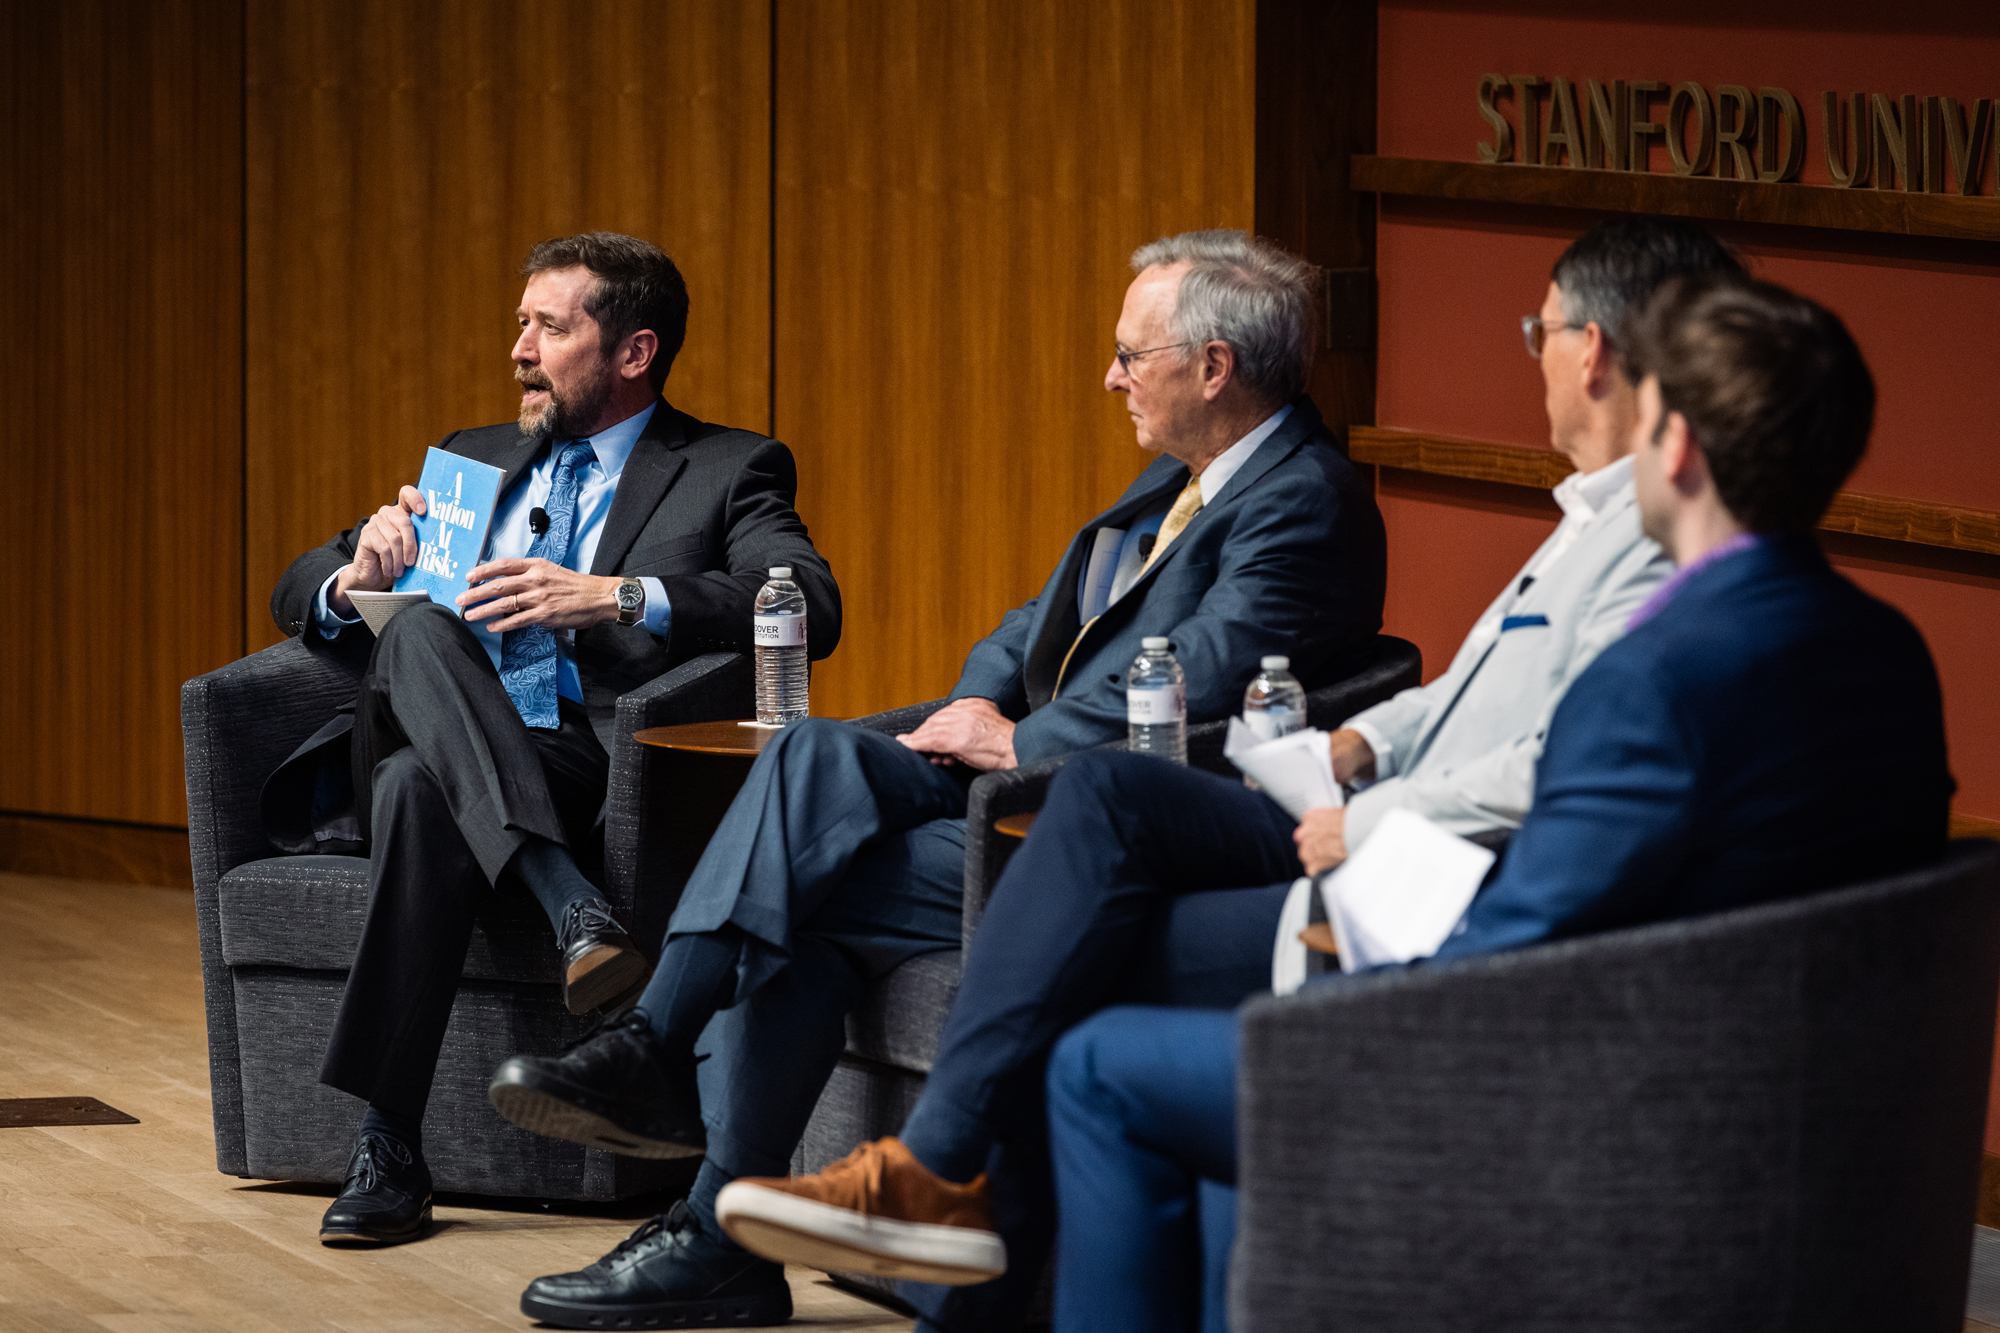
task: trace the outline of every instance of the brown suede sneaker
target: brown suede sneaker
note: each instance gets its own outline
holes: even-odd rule
[[[857,1272],[945,1285],[971,1285],[999,1277],[1006,1269],[1005,1243],[994,1230],[988,1183],[983,1175],[964,1186],[945,1181],[925,1168],[896,1137],[865,1144],[816,1176],[739,1179],[720,1190],[716,1206],[719,1223],[733,1241],[763,1258],[830,1271]]]

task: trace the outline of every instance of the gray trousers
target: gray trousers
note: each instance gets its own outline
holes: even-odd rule
[[[399,612],[377,640],[357,700],[352,756],[356,803],[370,847],[370,894],[367,919],[324,1059],[320,1081],[390,1110],[422,1117],[477,915],[525,838],[533,834],[573,848],[588,842],[604,800],[610,763],[580,704],[563,699],[559,730],[528,729],[506,694],[490,658],[464,623],[443,606],[423,605]]]

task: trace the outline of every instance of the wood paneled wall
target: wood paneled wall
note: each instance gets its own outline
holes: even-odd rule
[[[779,0],[777,14],[776,430],[802,462],[802,513],[840,580],[846,609],[842,645],[813,679],[813,711],[840,717],[939,696],[955,681],[967,649],[1010,608],[1037,594],[1076,527],[1115,498],[1152,457],[1137,449],[1122,399],[1102,389],[1133,248],[1162,234],[1198,227],[1249,227],[1253,209],[1253,1],[1111,0],[1087,7],[1044,0]]]
[[[241,653],[241,10],[238,2],[67,0],[61,4],[9,4],[0,10],[0,66],[8,82],[0,110],[0,251],[10,291],[9,408],[0,418],[0,464],[8,483],[0,578],[0,808],[167,824],[185,823],[177,687]]]
[[[668,383],[668,397],[695,415],[761,429],[769,416],[769,8],[756,0],[677,0],[670,4],[469,0],[415,4],[391,0],[250,0],[247,49],[247,417],[248,571],[243,612],[253,648],[279,639],[267,609],[272,584],[295,555],[376,509],[419,473],[424,450],[453,429],[511,419],[519,402],[510,361],[521,258],[538,239],[586,230],[611,229],[650,239],[676,258],[691,287],[690,335]]]
[[[846,715],[941,694],[973,641],[1039,589],[1071,533],[1145,466],[1120,400],[1100,387],[1134,246],[1181,228],[1251,225],[1254,197],[1255,0],[1122,0],[1086,9],[1044,0],[677,0],[653,4],[511,0],[77,0],[8,7],[0,233],[23,312],[14,349],[26,396],[0,432],[9,474],[31,499],[5,528],[12,577],[0,589],[0,729],[13,751],[0,777],[0,809],[165,824],[184,822],[177,692],[181,681],[276,640],[267,595],[288,560],[388,499],[448,430],[509,418],[516,402],[508,361],[521,255],[539,238],[593,227],[653,238],[685,268],[694,301],[688,340],[667,394],[696,415],[778,433],[801,460],[803,513],[840,577],[848,606],[844,644],[814,679],[816,711]]]

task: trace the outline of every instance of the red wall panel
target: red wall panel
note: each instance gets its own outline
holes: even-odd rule
[[[1488,130],[1474,108],[1481,73],[1614,79],[1785,86],[1804,105],[1808,138],[1803,180],[1823,184],[1821,91],[2000,98],[2000,5],[1931,4],[1919,12],[1834,0],[1766,17],[1716,0],[1686,0],[1662,23],[1606,18],[1602,4],[1385,4],[1380,11],[1380,153],[1470,162]],[[1871,449],[1850,485],[1858,490],[2000,510],[2000,246],[1754,226],[1716,227],[1759,275],[1810,295],[1843,316],[1877,377],[1879,408]],[[1378,227],[1380,297],[1378,423],[1546,448],[1541,377],[1522,347],[1517,318],[1538,308],[1560,250],[1597,219],[1585,212],[1386,198]],[[1556,521],[1553,503],[1525,492],[1383,471],[1379,487],[1392,558],[1386,628],[1420,643],[1429,677],[1441,671],[1473,618]],[[1927,638],[1941,673],[1960,811],[2000,819],[2000,698],[1991,664],[2000,658],[2000,559],[1837,536],[1826,541],[1835,563],[1865,588],[1904,610]],[[1856,737],[1856,811],[1865,817],[1868,783],[1866,738]],[[1983,194],[1997,190],[1989,142]],[[1653,148],[1653,170],[1669,171],[1663,146]],[[1989,1150],[2000,1151],[2000,1123],[1989,1124]]]

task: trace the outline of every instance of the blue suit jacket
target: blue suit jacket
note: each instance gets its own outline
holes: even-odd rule
[[[1082,527],[1039,597],[1007,613],[997,629],[973,648],[950,698],[986,697],[1017,724],[1013,747],[1022,764],[1125,737],[1124,677],[1146,636],[1168,636],[1187,677],[1188,721],[1212,720],[1236,712],[1263,655],[1283,652],[1310,689],[1380,629],[1386,563],[1384,528],[1370,490],[1338,448],[1309,398],[1300,396],[1282,427],[1260,445],[1212,503],[1206,504],[1133,588],[1094,622],[1063,670],[1081,627],[1076,598],[1079,573],[1100,527],[1121,527],[1172,502],[1189,480],[1189,469],[1169,457],[1156,459],[1114,505]]]
[[[1951,792],[1938,681],[1924,641],[1905,618],[1833,572],[1810,537],[1779,537],[1695,571],[1661,612],[1605,651],[1577,680],[1554,715],[1538,770],[1533,808],[1458,932],[1434,956],[1440,960],[1522,947],[1539,941],[1706,913],[1857,882],[1918,865],[1943,851]]]

